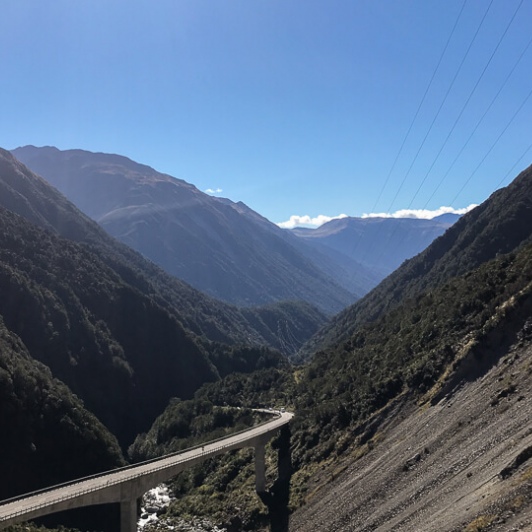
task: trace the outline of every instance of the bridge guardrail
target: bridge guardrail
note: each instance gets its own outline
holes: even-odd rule
[[[126,466],[84,477],[38,490],[8,499],[0,501],[0,507],[12,503],[17,502],[58,489],[71,486],[106,476],[115,474],[163,460],[201,448],[245,433],[272,422],[272,420],[268,420],[260,423],[250,428],[246,429],[206,442],[195,445],[188,448],[159,457]],[[97,486],[80,491],[72,496],[65,496],[43,503],[33,505],[26,509],[13,512],[1,518],[0,523],[26,513],[48,506],[52,503],[56,503],[107,488],[124,482],[124,479],[109,480],[105,487]],[[202,451],[201,456],[209,455],[224,449],[233,444],[226,444],[207,451]],[[150,471],[153,473],[171,467],[168,465],[162,465]],[[282,417],[281,412],[277,411],[273,411],[270,413],[278,418]],[[145,474],[140,472],[129,478],[128,481],[139,477]]]
[[[109,486],[113,486],[124,482],[124,479],[110,480],[104,488],[97,486],[79,491],[71,497],[67,496],[59,497],[51,501],[33,505],[28,508],[10,513],[0,519],[0,524],[2,520],[7,520],[44,507],[48,506],[52,503],[56,503],[76,497],[104,489]],[[87,477],[68,483],[61,484],[42,491],[34,492],[23,497],[2,501],[2,505],[23,500],[32,496],[41,494],[62,487],[74,486],[87,480],[92,480],[111,473],[115,473],[124,469],[129,469],[129,467],[116,469],[103,474]],[[230,445],[228,445],[215,448],[208,452],[202,452],[201,456],[210,454],[222,450]],[[164,469],[170,466],[161,466],[152,470],[151,472],[156,472]],[[142,476],[145,473],[139,473],[129,478],[128,481]],[[171,457],[174,453],[170,454],[155,460]],[[177,454],[180,454],[195,449],[191,448]],[[138,464],[132,467],[136,467],[142,464]]]

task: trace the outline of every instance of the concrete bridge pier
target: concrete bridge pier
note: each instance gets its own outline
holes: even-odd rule
[[[271,532],[287,532],[289,529],[289,505],[290,483],[292,472],[290,441],[290,430],[288,425],[284,425],[275,444],[278,451],[278,477],[268,491],[257,493],[262,501],[268,508]]]
[[[129,500],[121,501],[120,506],[120,522],[121,532],[137,532],[137,527],[138,515],[137,500],[135,499]]]
[[[255,472],[256,480],[255,484],[257,493],[266,492],[266,481],[265,458],[265,444],[259,444],[255,446]]]
[[[266,476],[265,453],[265,446],[269,439],[270,438],[262,438],[256,442],[254,447],[255,457],[255,485],[257,493],[262,493],[266,491]]]
[[[138,497],[139,489],[138,481],[134,481],[122,485],[120,491],[120,532],[137,532],[137,526],[139,511]]]

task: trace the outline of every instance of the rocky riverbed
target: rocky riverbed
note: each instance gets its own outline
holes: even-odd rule
[[[174,516],[169,517],[165,515],[167,508],[173,499],[168,489],[164,483],[147,492],[143,497],[141,507],[141,516],[138,522],[138,532],[158,532],[162,531],[187,532],[226,532],[226,530],[215,525],[207,519],[202,517],[193,518],[189,520],[177,518]]]

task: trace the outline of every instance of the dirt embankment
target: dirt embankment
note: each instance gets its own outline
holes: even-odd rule
[[[308,503],[291,517],[290,530],[303,532],[316,531],[418,531],[427,532],[496,530],[501,531],[532,531],[532,346],[512,348],[488,373],[473,382],[465,383],[432,406],[404,405],[380,425],[374,448],[357,461],[348,456],[335,469],[347,466],[342,474],[317,490],[309,489],[313,494]],[[316,487],[323,482],[324,474],[314,479]]]

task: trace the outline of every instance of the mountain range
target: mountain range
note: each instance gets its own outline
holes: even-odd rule
[[[532,202],[530,190],[530,169],[521,173],[508,187],[498,190],[485,202],[462,217],[455,224],[423,251],[406,262],[357,303],[341,312],[302,348],[302,352],[307,354],[347,339],[357,327],[364,323],[371,322],[406,298],[412,298],[435,287],[458,275],[462,275],[483,263],[494,258],[500,254],[508,253],[517,247],[531,241],[530,227],[532,227]]]
[[[326,317],[305,303],[285,303],[241,310],[210,298],[175,278],[114,239],[41,178],[30,171],[8,152],[0,149],[0,313],[4,333],[2,344],[0,424],[11,436],[2,440],[2,472],[11,471],[15,478],[4,475],[1,497],[37,488],[52,480],[60,481],[124,462],[117,440],[124,450],[138,433],[146,430],[172,397],[190,398],[204,382],[216,381],[228,373],[284,365],[286,360],[277,349],[294,348],[293,337],[302,341],[316,330]],[[20,476],[10,463],[54,463],[52,477],[38,472]],[[82,448],[94,458],[73,467]],[[62,445],[52,446],[54,434],[60,434],[70,453],[65,453]],[[56,432],[57,415],[64,425]]]
[[[110,234],[164,268],[167,272],[212,296],[242,306],[267,304],[281,300],[297,300],[310,302],[329,314],[339,311],[360,296],[339,285],[303,253],[288,242],[289,236],[275,225],[260,217],[243,205],[209,196],[191,185],[120,156],[86,152],[81,150],[60,151],[54,148],[25,147],[12,151],[16,157],[63,193],[86,214],[95,220]]]
[[[332,463],[307,481],[316,488],[291,523],[292,530],[434,530],[528,530],[532,525],[532,435],[530,429],[532,403],[532,167],[527,168],[506,188],[496,191],[488,200],[466,215],[424,251],[401,266],[369,294],[334,318],[306,347],[314,354],[299,380],[301,384],[296,402],[306,425],[293,442],[295,449],[305,449],[300,458],[303,463]]]
[[[239,308],[206,295],[113,238],[49,184],[6,151],[0,150],[0,425],[4,437],[0,439],[1,498],[123,464],[128,459],[140,460],[185,447],[192,419],[197,442],[224,419],[214,405],[248,407],[282,405],[297,412],[291,427],[293,467],[290,503],[295,512],[290,527],[295,530],[500,530],[532,527],[532,371],[532,167],[459,220],[414,258],[405,261],[374,289],[330,319],[307,302],[272,302],[264,306]],[[178,496],[166,516],[200,512],[214,515],[217,523],[264,528],[267,513],[249,489],[253,472],[252,453],[234,453],[174,480],[173,487]],[[290,249],[311,254],[317,245],[323,258],[345,253],[336,249],[342,232],[359,221],[346,220],[340,230],[335,223],[314,239],[275,229],[283,243],[296,242]],[[241,204],[215,198],[216,203],[262,227],[269,228],[269,222]],[[267,456],[268,478],[275,478],[275,441]],[[303,341],[299,354],[309,362],[291,367],[285,356],[294,356]],[[238,511],[238,525],[230,518]],[[277,483],[269,494],[275,499]]]
[[[459,219],[460,215],[448,213],[429,219],[405,218],[384,218],[376,217],[358,218],[348,217],[332,220],[315,229],[301,228],[296,228],[291,231],[311,244],[327,247],[349,257],[378,272],[382,279],[391,273],[405,261],[421,252],[436,238],[441,235]]]
[[[62,151],[52,147],[25,146],[11,151],[17,158],[59,190],[82,211],[96,221],[110,234],[159,265],[171,274],[215,298],[241,306],[261,305],[284,300],[306,301],[329,315],[338,312],[365,294],[405,259],[417,253],[453,223],[448,220],[414,220],[350,219],[333,221],[313,231],[300,229],[291,231],[281,229],[242,203],[207,195],[192,185],[120,156],[76,150]],[[390,253],[391,241],[399,245]]]

